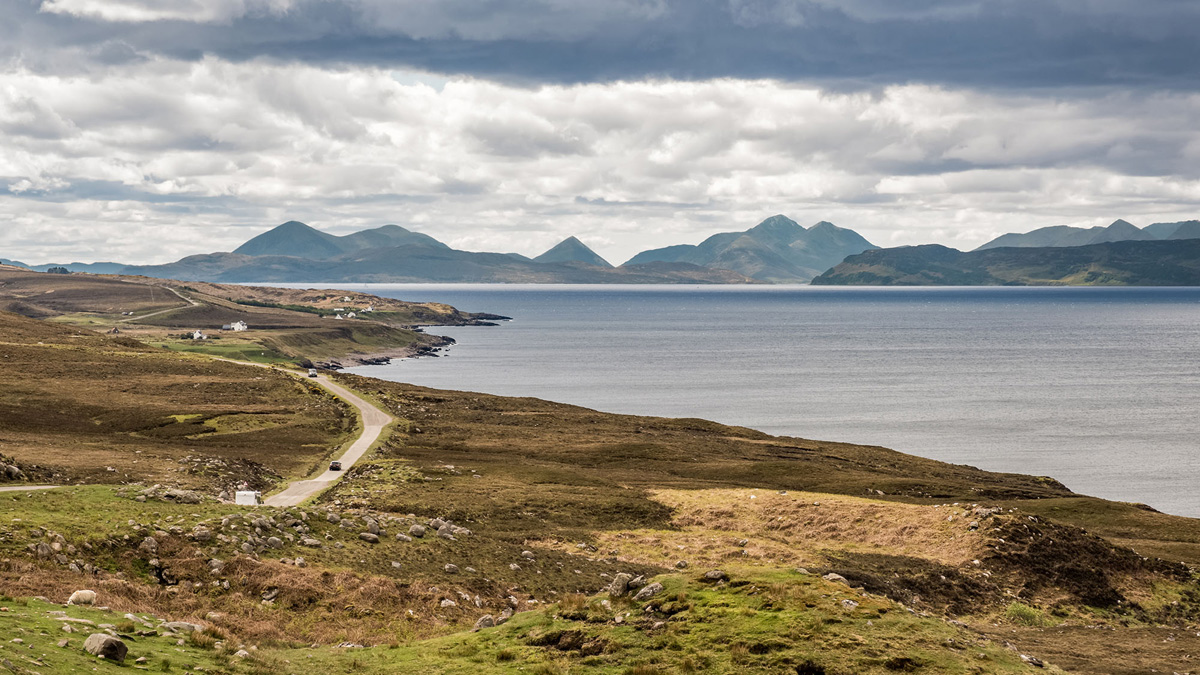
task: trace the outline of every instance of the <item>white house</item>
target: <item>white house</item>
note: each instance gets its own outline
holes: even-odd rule
[[[346,319],[347,318],[351,319],[356,318],[357,314],[355,312],[351,312],[346,315]]]
[[[222,326],[222,330],[229,331],[240,332],[248,330],[248,325],[244,322],[238,321],[233,323]]]
[[[190,336],[192,340],[206,340],[207,337],[202,331],[198,330],[193,332]]]
[[[373,307],[373,305],[369,305],[366,309],[363,310],[363,313],[370,313],[375,311]]]

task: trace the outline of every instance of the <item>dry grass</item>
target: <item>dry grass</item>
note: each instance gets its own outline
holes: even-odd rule
[[[981,533],[968,531],[963,508],[939,508],[825,494],[750,490],[713,489],[709,490],[652,490],[652,498],[673,509],[672,528],[597,533],[597,544],[603,551],[617,550],[621,559],[645,564],[670,566],[680,559],[694,565],[717,567],[732,561],[755,560],[790,566],[819,564],[825,551],[836,550],[916,556],[949,565],[960,565],[980,556],[986,538]]]

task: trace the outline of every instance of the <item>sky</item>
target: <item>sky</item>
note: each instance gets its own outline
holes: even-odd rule
[[[1139,225],[1200,218],[1200,4],[1192,0],[174,0],[0,0],[0,256],[32,263],[112,260],[130,263],[168,262],[190,254],[226,251],[280,223],[296,219],[337,235],[393,223],[431,235],[457,248],[537,254],[573,234],[617,264],[643,249],[700,241],[715,232],[743,230],[776,213],[808,226],[824,219],[857,231],[879,246],[937,243],[968,250],[1002,234],[1051,225],[1096,226],[1121,218]]]

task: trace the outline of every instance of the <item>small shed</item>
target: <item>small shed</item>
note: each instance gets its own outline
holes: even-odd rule
[[[235,504],[240,505],[257,505],[260,501],[260,493],[256,491],[237,491],[235,495]]]

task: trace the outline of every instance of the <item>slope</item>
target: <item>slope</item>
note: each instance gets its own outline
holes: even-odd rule
[[[542,263],[554,263],[579,262],[600,267],[611,268],[611,264],[575,237],[571,236],[561,242],[537,257],[533,258],[534,261]]]

